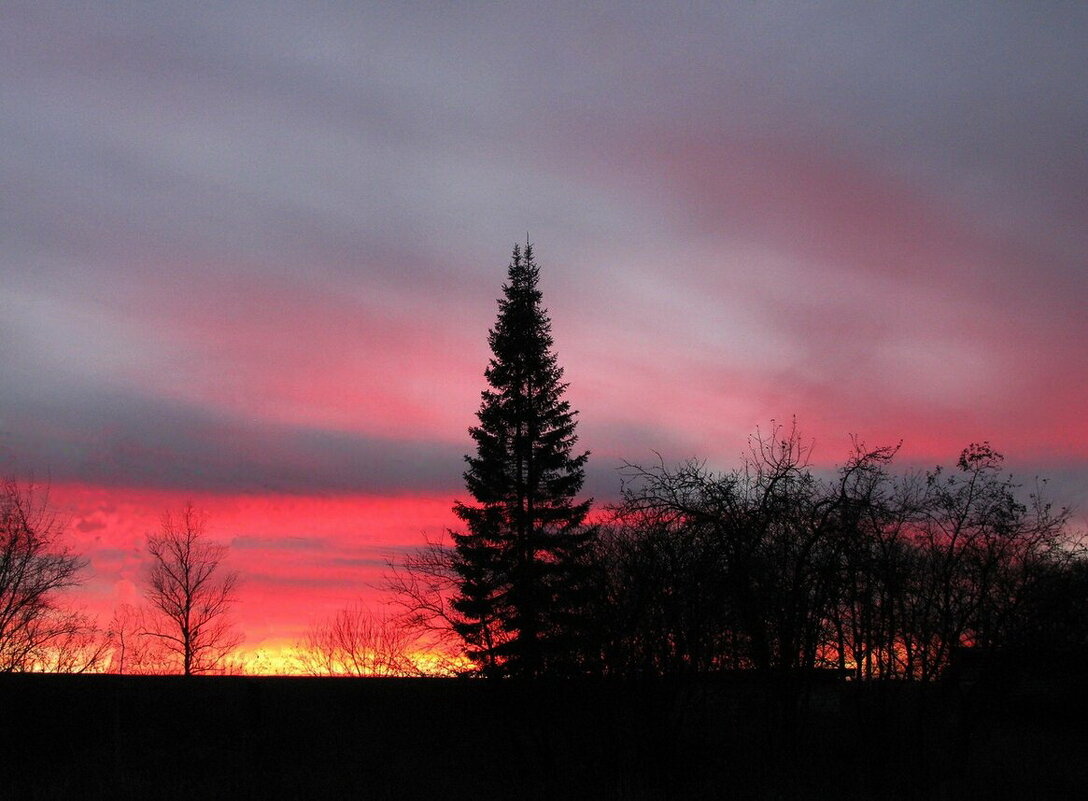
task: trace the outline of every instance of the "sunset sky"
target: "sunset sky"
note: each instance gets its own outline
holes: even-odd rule
[[[989,439],[1027,483],[1044,475],[1057,502],[1088,507],[1088,5],[1071,3],[803,3],[639,4],[168,2],[7,2],[0,11],[0,472],[49,480],[53,504],[70,519],[69,542],[91,562],[76,601],[107,621],[115,604],[140,601],[145,539],[163,511],[194,501],[244,580],[236,615],[250,650],[293,640],[314,620],[360,598],[376,605],[384,559],[453,524],[452,500],[466,499],[461,476],[510,248],[530,234],[583,446],[592,451],[586,491],[604,502],[618,495],[620,462],[699,457],[724,470],[736,464],[754,427],[796,416],[822,467],[841,460],[854,433],[872,445],[903,441],[901,467],[952,463],[967,442]]]

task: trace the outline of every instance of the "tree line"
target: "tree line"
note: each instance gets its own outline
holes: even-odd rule
[[[730,670],[793,672],[832,668],[860,679],[933,679],[947,669],[958,649],[1088,650],[1088,567],[1084,550],[1069,530],[1069,510],[1053,508],[1038,491],[1021,500],[1018,486],[1002,470],[1002,456],[987,443],[968,445],[952,470],[897,474],[891,469],[898,447],[867,448],[859,441],[833,477],[822,477],[809,463],[810,450],[794,424],[755,433],[739,468],[718,474],[699,462],[624,466],[622,498],[590,523],[590,499],[579,500],[588,453],[576,451],[575,412],[569,407],[538,282],[539,270],[529,244],[514,248],[496,324],[488,336],[492,352],[476,425],[469,430],[477,452],[466,457],[465,483],[473,502],[453,507],[466,528],[450,532],[451,543],[434,541],[393,565],[389,587],[402,606],[404,623],[462,650],[480,674],[497,676],[694,674]]]
[[[612,622],[602,638],[602,663],[608,671],[664,674],[736,669],[791,671],[834,668],[860,679],[934,679],[948,667],[957,649],[1030,647],[1041,652],[1064,644],[1040,641],[1031,628],[1045,621],[1039,605],[1053,591],[1053,581],[1084,577],[1085,560],[1067,532],[1068,511],[1054,509],[1035,493],[1022,503],[1012,478],[1001,472],[1002,458],[987,442],[963,450],[954,469],[895,475],[890,469],[896,448],[865,449],[860,443],[832,478],[820,478],[807,463],[808,449],[795,428],[775,426],[766,435],[756,434],[742,466],[728,473],[713,473],[698,463],[627,467],[630,482],[600,538],[601,605]],[[1084,587],[1066,599],[1086,613]],[[1082,618],[1079,636],[1088,633],[1088,621]]]
[[[1028,654],[1041,659],[1088,653],[1088,562],[1065,509],[1054,509],[1039,489],[1024,496],[990,443],[969,444],[953,468],[899,473],[892,466],[899,447],[868,448],[859,440],[837,471],[821,474],[810,462],[811,447],[794,424],[755,432],[737,469],[717,473],[698,461],[624,465],[620,501],[592,512],[593,499],[580,497],[589,453],[577,451],[576,417],[567,399],[531,245],[514,247],[496,323],[489,334],[490,357],[464,478],[471,500],[452,507],[464,527],[391,563],[385,587],[399,613],[382,617],[357,604],[313,625],[296,649],[298,670],[314,674],[385,675],[468,672],[491,677],[692,675],[734,670],[794,673],[826,668],[863,680],[932,680],[947,670],[961,648]],[[28,670],[207,673],[229,671],[239,637],[229,622],[238,576],[225,568],[226,548],[206,537],[204,517],[191,506],[164,518],[159,531],[148,535],[144,607],[120,606],[104,635],[87,616],[59,605],[62,592],[76,583],[87,562],[62,545],[61,527],[42,493],[11,479],[0,492],[0,671]]]

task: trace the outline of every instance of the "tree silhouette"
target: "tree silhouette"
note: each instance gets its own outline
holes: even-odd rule
[[[358,676],[397,676],[418,675],[422,672],[413,659],[413,652],[418,646],[417,637],[406,627],[387,617],[373,614],[363,604],[356,604],[339,610],[332,616],[311,626],[303,640],[296,645],[297,658],[302,669],[307,675]]]
[[[967,446],[954,470],[896,475],[889,469],[898,447],[867,449],[859,441],[834,481],[819,477],[808,465],[807,449],[794,428],[773,427],[769,436],[757,433],[742,468],[718,475],[695,460],[672,467],[627,465],[624,495],[598,549],[604,581],[601,615],[613,623],[602,647],[608,672],[677,673],[749,668],[795,673],[831,666],[862,679],[936,679],[951,665],[953,652],[966,648],[1038,647],[1052,627],[1041,624],[1058,588],[1075,598],[1077,570],[1084,570],[1083,550],[1067,530],[1068,509],[1054,509],[1036,492],[1023,503],[1011,476],[1001,475],[1002,457],[986,443]],[[1076,643],[1083,629],[1063,624],[1052,639]],[[1076,601],[1062,614],[1075,619]]]
[[[584,524],[591,500],[575,501],[583,483],[588,452],[576,455],[575,413],[563,396],[567,387],[552,347],[551,325],[538,286],[539,270],[528,242],[523,253],[515,244],[496,324],[489,334],[492,357],[484,374],[490,388],[483,390],[477,425],[469,429],[477,453],[467,456],[466,486],[476,503],[456,503],[454,510],[468,530],[454,533],[453,567],[459,579],[458,595],[452,602],[455,631],[465,640],[469,657],[487,674],[528,676],[573,671],[584,621],[583,600],[587,570],[583,559],[594,532]]]
[[[60,542],[64,526],[49,509],[48,493],[32,484],[25,484],[13,479],[4,479],[0,484],[0,673],[39,670],[55,672],[81,672],[96,667],[102,658],[103,647],[92,620],[80,613],[59,607],[56,602],[58,593],[79,583],[79,573],[87,564],[85,559],[73,553]]]
[[[755,433],[742,468],[726,473],[714,473],[694,459],[672,468],[662,463],[645,468],[632,464],[626,465],[623,503],[616,509],[616,525],[607,538],[608,594],[616,619],[628,621],[629,631],[616,630],[608,649],[612,670],[634,669],[640,672],[704,672],[725,667],[785,670],[813,667],[822,615],[829,602],[825,565],[830,560],[825,526],[821,525],[822,488],[808,466],[808,448],[794,425],[788,428],[773,423],[769,434]]]
[[[234,601],[233,591],[237,581],[237,573],[220,571],[227,547],[206,540],[203,517],[189,504],[178,519],[168,512],[164,514],[160,532],[147,536],[147,546],[152,562],[146,595],[157,617],[146,634],[158,638],[168,650],[181,659],[184,676],[212,671],[220,666],[227,655],[241,640],[231,629],[227,614]]]

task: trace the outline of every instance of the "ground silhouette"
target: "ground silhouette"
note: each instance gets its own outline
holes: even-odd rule
[[[984,672],[933,684],[823,681],[799,703],[795,683],[740,672],[682,680],[513,680],[214,677],[0,674],[0,702],[4,711],[0,798],[355,798],[402,799],[569,798],[632,799],[686,798],[796,799],[1075,797],[1088,782],[1088,767],[1081,757],[1088,742],[1083,720],[1088,708],[1080,666],[1047,678],[990,680]]]

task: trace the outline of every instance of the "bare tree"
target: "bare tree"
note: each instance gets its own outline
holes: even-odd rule
[[[140,630],[145,628],[138,623],[139,610],[129,604],[122,604],[114,610],[107,632],[107,636],[111,651],[108,672],[120,674],[131,673],[133,660],[132,655]]]
[[[1021,613],[1022,600],[1035,582],[1068,554],[1068,509],[1055,509],[1037,493],[1030,495],[1026,505],[1019,498],[1013,476],[1002,474],[1003,457],[986,442],[970,444],[961,454],[954,471],[946,473],[939,467],[926,474],[917,517],[911,526],[912,543],[918,555],[918,568],[903,597],[903,618],[910,623],[904,643],[904,671],[908,677],[934,678],[947,667],[953,650],[962,646],[1001,646],[1008,630]]]
[[[612,529],[605,537],[606,594],[620,619],[628,617],[636,636],[606,645],[624,654],[619,661],[634,660],[627,668],[639,671],[698,672],[722,668],[754,668],[767,671],[811,668],[817,661],[820,631],[832,591],[825,566],[836,557],[829,545],[824,488],[808,466],[810,446],[804,442],[794,424],[788,427],[773,423],[770,432],[753,434],[743,466],[729,473],[714,473],[694,459],[672,468],[661,462],[646,468],[628,463],[624,469],[623,501],[616,509]]]
[[[221,667],[225,658],[242,640],[232,629],[228,614],[234,602],[237,572],[221,570],[227,547],[206,539],[204,517],[189,504],[177,519],[168,512],[163,515],[160,533],[147,536],[147,548],[152,560],[146,596],[151,605],[154,619],[145,634],[159,639],[168,651],[181,660],[184,675],[214,671]]]
[[[37,670],[77,672],[93,668],[102,657],[94,622],[81,613],[61,608],[56,602],[61,591],[79,584],[79,573],[87,564],[86,560],[70,551],[61,541],[65,528],[48,506],[48,492],[34,485],[9,478],[0,482],[0,672]]]
[[[59,613],[64,625],[53,627],[53,636],[48,645],[40,650],[33,666],[34,670],[51,673],[98,673],[105,667],[109,650],[107,636],[98,628],[96,620],[75,610]]]
[[[156,674],[169,671],[169,655],[160,638],[147,635],[149,609],[124,603],[115,608],[107,630],[108,659],[105,666],[106,672],[120,674]]]
[[[432,655],[433,663],[424,671],[433,674],[452,674],[468,669],[471,665],[463,658],[463,642],[454,629],[454,624],[462,619],[451,604],[457,593],[459,577],[453,565],[453,548],[427,536],[423,546],[399,557],[389,559],[384,588],[391,596],[393,606],[401,610],[394,618],[396,625],[412,633],[420,650]]]
[[[312,675],[381,676],[419,675],[422,671],[413,657],[418,645],[418,637],[391,617],[374,615],[364,605],[356,604],[339,611],[332,617],[312,626],[296,649],[303,670]]]

